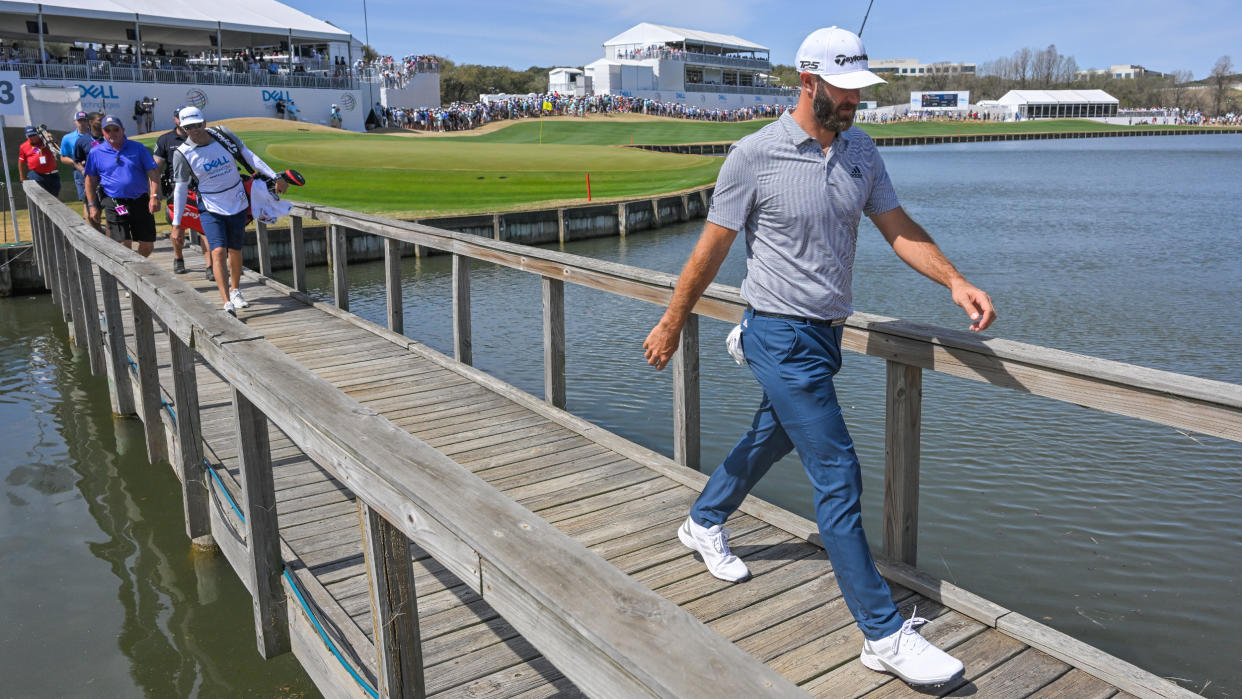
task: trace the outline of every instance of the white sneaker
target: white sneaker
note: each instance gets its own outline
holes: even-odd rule
[[[859,659],[863,665],[875,671],[890,672],[911,685],[942,685],[965,674],[962,662],[929,643],[914,629],[928,620],[912,615],[899,630],[877,641],[864,640],[863,649]]]
[[[246,301],[241,293],[239,288],[235,288],[230,291],[230,302],[237,308],[247,308],[250,304]]]
[[[714,576],[729,583],[738,583],[750,579],[751,575],[746,565],[730,551],[728,544],[729,531],[718,525],[708,528],[698,525],[689,516],[686,521],[678,530],[679,540],[687,547],[700,553],[709,571]]]
[[[236,316],[236,312],[235,305],[232,301],[228,301],[223,304],[223,310],[231,315]]]

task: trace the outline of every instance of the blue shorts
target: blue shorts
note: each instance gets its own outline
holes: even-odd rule
[[[200,223],[204,234],[208,241],[209,250],[214,250],[222,247],[232,250],[241,250],[244,243],[244,236],[248,213],[244,210],[235,214],[229,215],[221,215],[206,211],[200,211]]]

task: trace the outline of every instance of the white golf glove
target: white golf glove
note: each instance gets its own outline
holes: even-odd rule
[[[742,345],[742,334],[743,326],[740,324],[734,327],[727,336],[726,343],[727,350],[730,355],[739,366],[745,366],[746,363]]]

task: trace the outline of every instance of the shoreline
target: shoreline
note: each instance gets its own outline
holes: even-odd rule
[[[1066,139],[1152,136],[1170,136],[1212,134],[1242,134],[1242,127],[1180,127],[1176,129],[1139,129],[1088,131],[951,134],[896,136],[871,136],[877,147],[895,147],[902,146],[1011,141]],[[664,145],[660,144],[636,144],[623,147],[640,149],[655,152],[700,155],[725,155],[733,142],[709,143]]]

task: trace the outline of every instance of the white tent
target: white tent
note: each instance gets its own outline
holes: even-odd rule
[[[1011,90],[997,101],[999,105],[1024,118],[1094,118],[1115,116],[1119,103],[1118,99],[1101,90],[1091,89],[1087,90]]]
[[[44,41],[126,44],[134,41],[136,30],[144,44],[162,43],[170,47],[206,47],[215,45],[218,33],[225,48],[272,44],[279,40],[349,42],[349,33],[275,0],[214,0],[210,4],[185,0],[53,0],[41,3],[7,0],[0,0],[0,38],[34,43],[38,41],[38,18],[41,14],[46,30]]]

